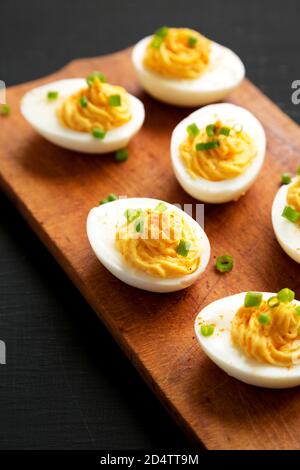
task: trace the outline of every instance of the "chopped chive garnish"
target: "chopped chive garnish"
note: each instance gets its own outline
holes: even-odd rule
[[[165,212],[163,211],[167,210],[167,206],[162,202],[160,202],[155,208],[154,210],[160,212]]]
[[[282,213],[282,217],[293,223],[297,223],[300,217],[300,212],[294,209],[290,206],[285,206],[285,207]]]
[[[220,145],[218,141],[211,141],[209,142],[197,143],[195,147],[196,149],[196,151],[208,150],[217,148]]]
[[[197,127],[196,123],[191,123],[193,124],[188,125],[186,129],[188,134],[192,137],[196,137],[199,133],[200,132],[198,126]]]
[[[216,128],[215,124],[211,124],[206,126],[206,132],[209,137],[213,137],[215,134]]]
[[[124,214],[124,215],[126,218],[128,223],[130,223],[132,222],[142,214],[142,210],[140,209],[133,209],[127,208]]]
[[[181,239],[176,249],[176,252],[180,255],[184,257],[186,257],[187,256],[191,246],[191,243],[188,241]]]
[[[98,78],[100,82],[106,82],[106,79],[103,73],[95,71],[91,73],[86,79],[88,86],[91,86],[94,81],[94,80],[96,77]]]
[[[118,199],[118,195],[117,197],[114,193],[110,193],[108,196],[100,201],[99,200],[99,205],[102,205],[107,203],[110,202],[114,201]]]
[[[88,101],[86,97],[87,96],[82,96],[79,100],[79,102],[82,108],[83,108],[87,107]]]
[[[232,256],[228,255],[224,255],[222,256],[218,256],[216,260],[215,266],[218,271],[223,273],[224,272],[228,272],[232,270],[234,265],[234,262]]]
[[[103,140],[106,134],[106,132],[98,128],[93,128],[92,130],[92,134],[94,138],[98,139]]]
[[[128,149],[124,148],[125,149],[118,149],[120,150],[116,151],[115,156],[116,161],[120,162],[125,161],[128,159]]]
[[[113,95],[109,96],[109,106],[112,107],[117,107],[121,105],[121,96],[119,95]]]
[[[114,201],[118,199],[118,196],[113,193],[110,193],[107,198],[109,202],[110,202]]]
[[[297,175],[300,176],[300,166],[298,166],[297,171]]]
[[[167,35],[168,33],[168,27],[164,26],[156,31],[152,40],[151,45],[154,48],[159,49],[164,39]]]
[[[219,132],[219,134],[226,136],[229,136],[230,132],[231,129],[228,127],[224,126],[223,128],[222,126]]]
[[[298,316],[300,316],[300,306],[297,306],[295,309],[295,314]]]
[[[196,47],[195,46],[197,43],[197,38],[193,36],[190,36],[188,39],[188,46],[192,47]]]
[[[277,297],[278,296],[274,296],[270,298],[269,298],[267,302],[268,306],[271,308],[277,307],[280,303],[280,302]]]
[[[259,323],[264,324],[262,325],[266,325],[270,323],[270,316],[268,314],[264,313],[263,313],[259,315],[258,319]]]
[[[202,336],[206,337],[214,335],[213,334],[215,329],[215,325],[211,324],[209,325],[202,325],[200,330],[202,335]]]
[[[281,176],[281,180],[282,184],[288,184],[290,183],[292,178],[291,179],[291,174],[289,173],[283,173]]]
[[[144,224],[144,220],[141,218],[137,218],[139,219],[135,220],[134,227],[135,227],[135,231],[139,233],[143,232]]]
[[[288,288],[284,288],[280,290],[277,295],[279,301],[282,302],[290,302],[294,300],[295,296],[295,292],[291,290]]]
[[[0,113],[1,115],[7,117],[5,116],[9,116],[10,112],[10,106],[7,104],[3,104],[1,107]]]
[[[49,91],[47,94],[47,98],[49,101],[53,101],[57,99],[59,95],[60,94],[56,91]]]
[[[244,304],[245,307],[259,307],[262,301],[263,296],[262,293],[256,292],[251,292],[251,291],[247,293],[245,297]]]
[[[154,35],[158,37],[165,38],[167,36],[169,28],[166,26],[164,26],[155,31]]]

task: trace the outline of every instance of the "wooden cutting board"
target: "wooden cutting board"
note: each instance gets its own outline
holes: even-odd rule
[[[196,441],[209,449],[285,449],[300,448],[300,389],[282,390],[265,390],[246,385],[231,378],[213,364],[200,350],[194,337],[193,328],[194,318],[201,308],[217,298],[247,290],[277,291],[283,287],[291,287],[300,297],[299,266],[284,254],[275,240],[271,224],[270,210],[282,171],[293,171],[300,162],[300,133],[298,127],[267,98],[247,80],[227,100],[245,107],[255,114],[266,130],[268,144],[265,165],[255,184],[244,197],[237,202],[223,205],[206,205],[205,228],[212,246],[212,259],[203,277],[189,289],[171,294],[154,294],[131,288],[113,277],[96,259],[87,240],[85,227],[87,211],[110,192],[129,196],[148,196],[166,200],[170,202],[195,203],[180,187],[173,174],[169,154],[170,134],[175,125],[192,111],[161,104],[144,94],[135,79],[130,60],[130,49],[108,56],[74,61],[61,70],[45,78],[10,88],[7,94],[12,116],[0,119],[0,184],[102,320],[152,389],[183,429]],[[141,98],[146,108],[146,120],[143,128],[129,145],[130,157],[126,163],[116,163],[112,155],[98,156],[85,155],[61,149],[44,140],[35,133],[20,115],[19,106],[22,95],[31,88],[57,79],[86,76],[93,70],[102,70],[111,82],[123,85],[133,94]],[[231,273],[223,275],[214,271],[214,258],[222,254],[232,254],[237,265]]]

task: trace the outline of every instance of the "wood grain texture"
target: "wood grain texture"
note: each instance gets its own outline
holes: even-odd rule
[[[195,203],[193,199],[183,192],[172,173],[169,155],[170,134],[176,123],[191,111],[172,107],[154,101],[142,92],[135,79],[130,62],[130,50],[109,56],[75,61],[51,76],[9,89],[7,97],[13,111],[9,118],[1,120],[0,147],[0,185],[15,203],[33,229],[46,245],[111,332],[147,382],[176,420],[192,438],[209,449],[291,449],[300,448],[298,404],[300,400],[300,389],[273,391],[248,386],[229,377],[212,363],[199,349],[193,334],[194,317],[202,307],[217,298],[247,290],[277,291],[281,287],[288,286],[300,294],[299,267],[282,252],[274,237],[271,224],[270,211],[273,198],[278,187],[279,176],[283,170],[293,171],[300,162],[300,135],[298,127],[246,79],[238,90],[229,97],[228,101],[244,106],[260,119],[266,131],[268,143],[264,168],[253,187],[239,202],[222,205],[206,205],[205,228],[212,245],[212,260],[204,276],[191,288],[173,294],[157,294],[140,291],[123,284],[115,278],[97,261],[88,244],[85,228],[86,217],[89,209],[110,192],[129,196],[151,196],[172,202]],[[45,141],[32,130],[19,113],[20,98],[28,89],[59,78],[85,76],[94,69],[101,69],[112,83],[119,83],[144,101],[146,109],[145,126],[129,145],[130,157],[126,163],[117,164],[111,155],[91,156],[64,150]],[[228,275],[218,275],[213,268],[215,255],[231,253],[236,260],[236,268]]]

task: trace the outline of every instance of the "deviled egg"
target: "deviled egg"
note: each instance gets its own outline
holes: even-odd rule
[[[163,27],[156,31],[153,36],[146,37],[137,43],[133,50],[132,59],[137,77],[143,88],[153,97],[170,104],[182,106],[198,106],[221,100],[238,86],[244,78],[245,70],[243,63],[236,54],[227,48],[209,40],[198,32],[187,28],[173,28]]]
[[[21,101],[21,111],[24,117],[38,133],[51,142],[65,148],[86,153],[107,153],[126,147],[131,138],[138,132],[144,121],[145,113],[143,103],[138,99],[128,93],[124,88],[106,83],[104,76],[98,72],[94,72],[85,79],[78,78],[62,80],[44,85],[27,92]]]
[[[201,347],[211,360],[228,374],[246,383],[262,387],[273,388],[285,388],[300,385],[300,302],[294,299],[295,293],[286,287],[277,293],[244,292],[217,300],[205,307],[196,317],[195,326],[196,337]]]
[[[171,141],[171,158],[174,172],[178,181],[185,191],[198,200],[210,203],[222,203],[237,199],[246,193],[249,188],[254,182],[263,164],[265,153],[266,142],[265,133],[262,126],[255,116],[243,108],[229,103],[220,103],[206,106],[192,113],[178,124],[173,131]]]
[[[100,205],[90,210],[87,220],[87,235],[93,251],[102,264],[116,277],[129,285],[149,291],[158,292],[168,292],[180,290],[192,284],[204,272],[210,257],[210,245],[206,234],[197,222],[186,213],[174,205],[159,200],[147,198],[131,198],[127,199],[120,199]]]
[[[292,180],[289,184],[281,186],[274,199],[272,210],[272,221],[273,227],[277,240],[284,251],[294,260],[300,264],[300,175]]]

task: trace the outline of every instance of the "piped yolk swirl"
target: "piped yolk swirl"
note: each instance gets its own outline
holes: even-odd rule
[[[141,212],[140,216],[132,222],[124,224],[118,228],[116,235],[116,246],[128,264],[129,265],[142,271],[157,277],[164,278],[176,277],[190,274],[197,270],[200,262],[200,254],[201,250],[193,229],[181,216],[172,211],[158,212],[149,209]],[[189,249],[187,255],[183,256],[177,252],[178,246],[182,239],[186,240],[189,244]],[[142,231],[140,226],[141,221],[143,226]],[[141,231],[137,232],[137,227]]]
[[[64,126],[76,131],[89,133],[95,128],[107,131],[121,126],[131,119],[131,115],[128,95],[125,89],[119,86],[115,86],[107,83],[102,83],[96,76],[91,85],[66,98],[57,110],[57,115],[60,121]],[[112,95],[120,95],[120,106],[111,106],[108,101]],[[86,106],[82,106],[81,101],[82,99],[86,100]]]
[[[287,194],[287,203],[295,210],[300,212],[300,177],[299,177],[296,182],[289,186],[289,188]]]
[[[270,308],[264,300],[259,308],[251,307],[241,307],[236,314],[232,322],[231,331],[232,342],[249,357],[263,363],[271,364],[276,366],[289,367],[300,362],[300,316],[295,314],[296,305],[291,302],[287,303],[281,303],[276,307]],[[268,314],[270,317],[270,324],[260,324],[259,319],[261,314]]]
[[[155,36],[153,36],[146,49],[144,60],[144,66],[160,75],[171,78],[195,79],[205,70],[209,62],[210,50],[210,41],[199,33],[193,30],[185,28],[168,28],[167,33],[163,39],[159,47],[152,47],[155,43]],[[193,41],[193,45],[188,41]]]
[[[257,148],[252,138],[245,132],[239,129],[230,128],[230,132],[229,136],[218,134],[218,129],[221,129],[223,125],[219,120],[214,125],[216,129],[216,135],[209,137],[205,128],[200,130],[199,134],[196,136],[187,135],[186,139],[181,144],[179,148],[180,157],[191,177],[195,179],[201,177],[207,180],[214,181],[220,181],[236,177],[242,174],[252,162],[257,153]],[[215,148],[207,150],[196,150],[197,143],[206,143],[215,141],[219,145]]]

